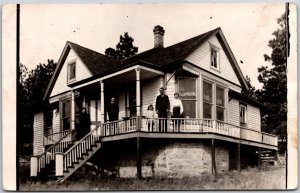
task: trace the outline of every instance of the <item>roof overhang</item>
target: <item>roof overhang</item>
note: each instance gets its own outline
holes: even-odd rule
[[[244,94],[234,91],[230,89],[228,94],[229,96],[230,97],[240,100],[244,102],[260,108],[266,108],[266,106],[261,103],[256,99],[252,97],[244,95]]]

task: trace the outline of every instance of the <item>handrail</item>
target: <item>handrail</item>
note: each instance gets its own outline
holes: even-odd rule
[[[262,132],[260,132],[264,135],[267,135],[275,137],[276,137],[278,136],[273,134]]]
[[[67,150],[64,154],[65,155],[71,151],[75,146],[76,145],[80,143],[86,138],[90,135],[94,133],[92,132],[94,132],[102,125],[100,124],[101,125],[96,125],[96,127],[82,138],[82,139],[76,142],[75,143],[72,147]]]
[[[69,131],[70,132],[72,130],[68,130],[64,131],[61,131],[50,134],[44,136],[47,137],[53,135],[59,134],[62,133]]]
[[[52,145],[43,152],[42,154],[38,155],[38,157],[40,157],[44,155],[45,154],[59,143],[64,139],[70,134],[74,132],[76,130],[71,130],[66,134],[59,140]]]

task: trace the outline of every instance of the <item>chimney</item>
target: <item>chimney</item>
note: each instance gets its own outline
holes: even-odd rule
[[[163,40],[165,31],[162,26],[156,25],[158,26],[155,26],[153,31],[154,33],[154,48],[161,47],[165,47],[163,46],[164,40],[164,38]]]

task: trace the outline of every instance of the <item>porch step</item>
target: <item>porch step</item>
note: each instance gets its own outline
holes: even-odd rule
[[[101,143],[98,142],[93,145],[91,149],[88,149],[86,154],[82,154],[82,157],[78,160],[75,162],[73,162],[71,167],[67,167],[67,168],[68,169],[63,171],[63,176],[59,178],[61,179],[59,180],[66,180],[68,178],[84,164],[101,148]]]

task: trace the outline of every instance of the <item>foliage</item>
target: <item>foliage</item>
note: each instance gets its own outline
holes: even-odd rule
[[[287,65],[287,50],[288,34],[286,16],[285,12],[277,21],[280,27],[280,28],[273,32],[274,38],[270,40],[268,46],[273,49],[271,55],[264,54],[265,61],[271,63],[271,67],[265,66],[258,68],[259,75],[258,78],[259,82],[263,84],[262,89],[257,90],[256,93],[257,98],[265,105],[265,107],[262,112],[263,118],[262,116],[263,129],[264,131],[273,133],[279,136],[279,138],[286,138],[287,134],[287,77],[286,73]]]
[[[134,40],[133,38],[129,36],[127,32],[126,33],[125,31],[124,36],[120,35],[120,40],[118,44],[116,45],[116,49],[112,48],[108,48],[105,50],[105,54],[110,57],[117,60],[121,60],[135,55],[138,51],[138,47],[133,46],[133,42]]]
[[[247,96],[251,97],[256,98],[255,92],[256,90],[254,86],[252,86],[250,77],[246,75],[245,80],[246,78],[246,82],[248,86],[248,90],[242,90],[242,93]]]
[[[48,64],[40,64],[34,69],[29,72],[23,64],[19,64],[19,71],[18,94],[18,104],[17,108],[18,116],[17,125],[19,152],[21,155],[25,152],[24,148],[26,143],[31,143],[33,136],[33,120],[34,112],[41,109],[44,105],[43,100],[44,95],[52,75],[54,71],[57,64],[52,60],[48,60]]]

